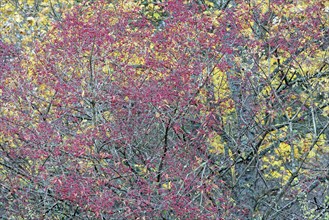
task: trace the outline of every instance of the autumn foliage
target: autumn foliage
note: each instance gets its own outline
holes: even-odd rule
[[[328,136],[329,117],[328,4],[325,0],[311,1],[256,0],[250,1],[99,1],[80,2],[66,1],[49,9],[47,0],[39,4],[25,3],[24,8],[36,16],[23,16],[19,23],[23,28],[26,20],[30,33],[17,39],[11,38],[12,29],[1,35],[0,42],[0,174],[0,215],[12,219],[321,219],[329,216],[328,167],[329,153]],[[41,17],[44,25],[34,23]],[[17,14],[6,11],[15,18]]]

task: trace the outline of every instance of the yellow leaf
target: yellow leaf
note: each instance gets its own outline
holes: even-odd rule
[[[208,7],[214,7],[214,3],[208,0],[206,0],[205,3]]]
[[[27,17],[27,19],[26,19],[29,25],[34,25],[35,21],[33,17]]]
[[[35,2],[33,1],[35,0],[27,0],[27,4],[30,6],[33,6]]]
[[[323,108],[322,116],[323,114],[323,116],[327,116],[328,118],[329,114],[329,106],[325,106],[327,107]]]
[[[221,154],[224,153],[224,146],[221,140],[221,139],[220,135],[217,135],[217,133],[214,137],[210,138],[210,143],[211,149],[208,151],[211,153],[217,154]]]
[[[160,14],[156,12],[156,13],[153,14],[153,17],[156,19],[158,19],[162,16]]]
[[[167,183],[162,184],[162,188],[169,190],[172,188],[172,185],[170,181]]]
[[[18,23],[22,22],[22,20],[23,20],[21,15],[17,14],[14,16],[14,20]]]

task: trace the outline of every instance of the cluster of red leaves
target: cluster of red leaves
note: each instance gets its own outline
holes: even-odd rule
[[[12,202],[20,201],[17,215],[27,215],[32,206],[34,210],[33,216],[69,215],[128,218],[161,216],[166,219],[172,216],[183,218],[201,218],[231,215],[227,210],[234,209],[234,204],[227,200],[228,196],[224,184],[208,169],[207,142],[203,125],[206,118],[200,112],[202,105],[197,99],[200,90],[209,80],[202,70],[211,65],[221,66],[219,51],[225,52],[225,45],[214,52],[212,48],[219,47],[221,39],[230,37],[220,28],[210,34],[211,20],[202,16],[200,8],[196,5],[186,5],[173,1],[163,5],[169,16],[161,30],[141,15],[139,10],[127,10],[120,6],[114,10],[102,0],[90,6],[77,8],[67,15],[63,21],[55,25],[41,43],[36,44],[34,61],[27,61],[32,70],[22,67],[17,78],[18,87],[7,87],[12,101],[20,100],[8,108],[15,114],[2,117],[2,133],[15,137],[2,151],[3,156],[14,164],[8,178],[17,180],[17,190]],[[217,194],[224,200],[219,202]]]

